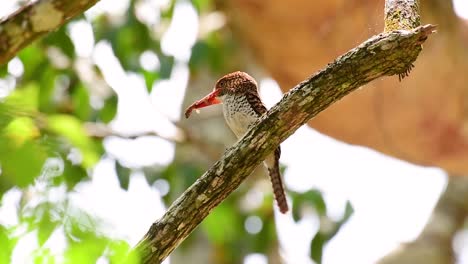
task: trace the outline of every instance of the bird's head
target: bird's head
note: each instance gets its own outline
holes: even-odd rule
[[[214,88],[212,92],[207,95],[203,98],[197,101],[187,108],[185,115],[187,119],[193,110],[205,107],[216,104],[222,103],[225,96],[230,95],[243,94],[248,92],[252,92],[257,93],[257,84],[255,80],[251,76],[244,72],[237,71],[237,72],[230,73],[224,76],[217,81]]]

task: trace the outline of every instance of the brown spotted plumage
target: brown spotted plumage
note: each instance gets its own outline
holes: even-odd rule
[[[185,115],[188,118],[192,110],[214,104],[223,103],[223,112],[226,122],[237,138],[241,138],[248,130],[253,123],[262,115],[267,111],[260,98],[258,93],[258,89],[256,81],[246,73],[242,72],[234,72],[224,76],[216,82],[213,92],[190,106],[186,111]],[[281,151],[279,146],[269,157],[268,155],[264,163],[268,170],[272,184],[274,195],[279,208],[282,213],[288,212],[288,206],[285,194],[279,167],[279,160]]]

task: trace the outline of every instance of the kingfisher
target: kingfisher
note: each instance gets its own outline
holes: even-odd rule
[[[228,74],[219,79],[216,83],[213,91],[187,108],[185,115],[187,119],[193,110],[217,104],[223,104],[223,113],[226,123],[239,140],[250,128],[267,110],[259,96],[257,83],[254,78],[244,72],[237,71]],[[279,160],[281,153],[279,145],[276,150],[265,159],[264,164],[268,171],[271,181],[275,198],[278,206],[281,213],[286,213],[288,210],[288,206],[279,167]]]

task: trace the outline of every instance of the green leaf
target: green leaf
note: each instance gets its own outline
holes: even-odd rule
[[[212,1],[210,0],[191,0],[191,1],[193,5],[199,14],[200,13],[201,13],[210,9]]]
[[[8,67],[7,65],[9,64],[2,64],[4,65],[0,65],[0,78],[5,78],[8,74]]]
[[[105,101],[103,108],[100,110],[99,114],[99,118],[105,123],[109,123],[115,116],[117,112],[117,106],[118,100],[116,95],[113,95]]]
[[[89,120],[92,113],[92,109],[90,105],[90,98],[88,92],[88,90],[84,87],[82,83],[79,83],[75,88],[72,95],[72,99],[74,111],[75,115],[80,119],[84,121],[85,121]]]
[[[122,24],[117,27],[114,26],[109,28],[109,24],[100,26],[108,26],[107,32],[104,33],[104,36],[100,36],[101,32],[97,31],[97,40],[101,37],[110,40],[113,49],[122,66],[126,70],[137,72],[140,67],[139,62],[139,56],[143,51],[151,49],[155,45],[155,41],[151,38],[152,34],[151,29],[136,18],[134,9],[136,1],[131,1],[131,5],[127,14],[127,20]]]
[[[327,240],[324,235],[320,232],[317,232],[317,233],[312,240],[310,245],[310,249],[311,259],[315,262],[319,264],[322,263],[322,259],[324,246]]]
[[[23,112],[18,109],[17,109],[15,105],[9,104],[2,102],[0,102],[0,131],[2,130],[12,121],[15,116],[20,116],[24,115],[24,112]]]
[[[159,79],[159,72],[152,72],[144,70],[142,70],[142,73],[145,80],[145,82],[147,89],[148,92],[151,92],[154,82]]]
[[[49,66],[45,53],[42,49],[38,47],[37,43],[33,43],[32,45],[28,45],[26,48],[22,49],[18,55],[22,62],[24,66],[24,73],[22,77],[23,79],[28,81],[37,79],[37,76],[41,76],[41,73]]]
[[[318,215],[322,216],[327,214],[327,210],[326,205],[321,192],[317,190],[310,190],[304,193],[298,193],[290,192],[293,200],[292,215],[295,222],[299,221],[301,217],[301,211],[303,207],[312,206],[316,211]]]
[[[201,40],[202,41],[197,41],[192,48],[192,52],[191,55],[189,62],[189,66],[191,70],[196,69],[203,65],[207,62],[208,59],[207,59],[210,55],[210,48],[208,44],[205,41]]]
[[[54,46],[58,48],[66,55],[70,58],[74,58],[75,56],[75,51],[73,43],[66,31],[66,27],[58,27],[60,28],[56,31],[46,35],[42,40],[41,43],[46,45],[44,46]]]
[[[25,117],[18,117],[11,121],[5,128],[3,132],[3,136],[15,142],[15,144],[20,145],[26,141],[31,140],[40,136],[40,132],[31,118]]]
[[[2,250],[0,250],[0,263],[11,263],[11,257],[16,241],[13,241],[10,237],[9,232],[4,226],[0,225],[0,244],[2,248]]]
[[[345,211],[343,216],[341,220],[336,223],[338,223],[338,227],[341,228],[342,225],[347,222],[354,213],[354,209],[350,201],[347,201],[345,207]]]
[[[108,246],[108,251],[109,253],[107,254],[110,261],[110,263],[129,264],[138,264],[140,263],[140,259],[138,256],[138,252],[134,251],[132,251],[132,248],[127,242],[123,241],[111,241],[109,245]]]
[[[323,198],[323,196],[321,192],[317,190],[310,190],[304,193],[303,194],[304,200],[310,204],[313,205],[317,212],[320,216],[328,214],[327,213],[327,209],[326,204]]]
[[[229,47],[229,40],[223,39],[218,32],[213,32],[204,39],[198,40],[192,48],[192,53],[189,62],[189,66],[192,71],[197,69],[205,65],[209,66],[212,71],[216,73],[222,71],[230,66],[230,61],[235,61],[237,58],[227,58],[230,53],[231,47]]]
[[[15,89],[6,99],[5,103],[9,104],[14,105],[20,108],[24,111],[38,111],[38,105],[39,87],[36,82],[30,82],[25,86],[21,88]]]
[[[161,79],[166,79],[170,78],[171,73],[175,62],[175,60],[173,56],[161,55],[163,56],[159,56],[160,60],[160,70],[159,72]]]
[[[254,248],[252,249],[258,252],[269,252],[278,242],[276,226],[274,219],[271,215],[263,215],[262,218],[263,223],[263,227],[259,234],[258,235],[254,237],[255,241]]]
[[[164,19],[172,19],[175,7],[175,5],[177,1],[170,1],[170,4],[167,9],[161,10],[161,17]]]
[[[210,240],[214,243],[219,244],[223,244],[231,241],[235,239],[238,234],[236,227],[241,226],[236,220],[235,210],[227,205],[223,202],[208,215],[202,223],[202,227],[205,232]]]
[[[68,189],[69,190],[73,189],[75,185],[83,181],[86,177],[87,179],[88,175],[86,171],[83,167],[72,164],[69,160],[64,161],[65,165],[64,172],[63,172],[64,179],[67,185]],[[56,178],[59,179],[63,179],[63,178],[59,177]]]
[[[78,243],[74,243],[70,245],[67,249],[65,253],[65,263],[71,263],[69,264],[80,263],[97,263],[98,258],[102,256],[105,252],[106,246],[107,241],[102,238],[95,238],[83,240]]]
[[[131,171],[129,168],[122,166],[120,162],[117,159],[115,162],[115,168],[119,182],[121,188],[125,190],[129,190],[128,189],[130,178]]]
[[[49,238],[57,226],[59,224],[56,222],[51,220],[50,213],[50,208],[46,208],[46,211],[44,211],[40,220],[39,221],[37,231],[37,235],[39,246],[42,246]]]
[[[52,252],[49,248],[40,248],[36,250],[35,250],[33,254],[33,263],[36,264],[53,264],[58,263],[55,257]]]
[[[343,216],[338,222],[331,222],[332,228],[328,230],[324,230],[320,229],[314,237],[311,242],[310,249],[311,258],[317,263],[321,263],[322,261],[323,250],[325,246],[339,231],[342,227],[350,218],[354,211],[353,207],[349,201],[347,201],[344,212]],[[328,215],[323,218],[329,220]],[[327,227],[331,223],[326,223]]]
[[[290,193],[292,200],[292,216],[294,221],[297,222],[301,219],[301,212],[303,205],[303,197],[299,194],[292,192],[290,192]]]
[[[55,133],[64,137],[69,140],[71,144],[79,149],[83,157],[82,165],[86,168],[88,168],[92,166],[99,160],[100,156],[99,151],[97,147],[92,140],[86,133],[80,120],[73,116],[57,114],[58,115],[49,115],[47,125],[49,130]]]
[[[40,175],[44,163],[48,155],[47,154],[46,149],[35,141],[31,140],[25,140],[22,144],[18,145],[6,138],[0,136],[0,162],[2,169],[2,176],[0,180],[1,181],[8,184],[12,184],[21,187],[26,187],[28,184],[32,183],[35,178]]]
[[[97,234],[99,229],[95,218],[79,208],[73,207],[68,213],[67,220],[64,224],[64,228],[68,246],[64,254],[64,263],[68,263],[72,264],[77,263],[96,263],[97,259],[106,255],[106,250],[109,243],[108,239]]]
[[[40,84],[39,96],[38,101],[39,99],[39,111],[46,113],[53,113],[56,109],[56,102],[54,101],[55,83],[57,77],[59,73],[51,67],[44,67],[43,71],[41,72],[39,80]]]

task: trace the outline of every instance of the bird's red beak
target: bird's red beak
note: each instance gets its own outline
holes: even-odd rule
[[[214,89],[211,93],[207,95],[203,98],[195,102],[190,106],[186,109],[185,113],[185,117],[188,118],[193,110],[216,104],[219,104],[223,102],[217,97],[219,92],[219,90],[218,89]]]

